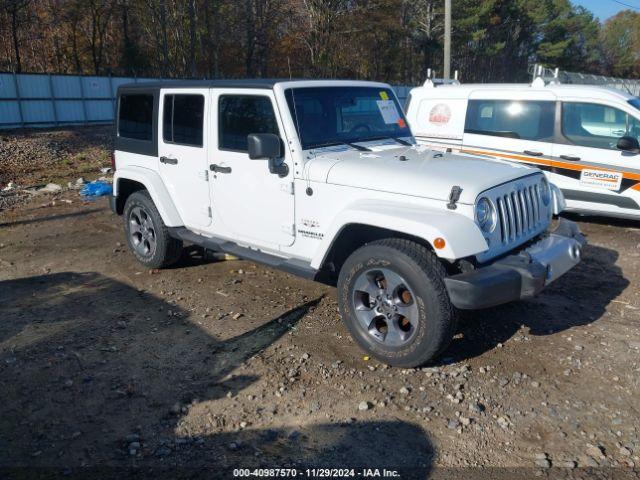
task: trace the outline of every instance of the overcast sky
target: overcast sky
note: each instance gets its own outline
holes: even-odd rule
[[[624,5],[613,0],[573,0],[573,4],[581,5],[593,12],[596,17],[603,21],[614,15],[621,10],[630,9]],[[640,12],[640,0],[620,0],[623,3],[635,7]]]

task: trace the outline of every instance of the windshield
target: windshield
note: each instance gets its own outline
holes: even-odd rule
[[[387,88],[363,87],[340,87],[318,87],[287,89],[285,94],[303,149],[386,138],[408,137],[412,136],[403,113],[392,91]]]
[[[640,98],[635,98],[630,100],[627,102],[637,109],[640,110]]]

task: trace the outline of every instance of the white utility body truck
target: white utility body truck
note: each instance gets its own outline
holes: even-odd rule
[[[302,81],[232,80],[142,83],[119,87],[112,210],[123,217],[128,245],[138,261],[151,269],[176,263],[185,241],[337,286],[340,311],[352,336],[363,349],[387,364],[410,367],[431,361],[445,349],[454,333],[458,309],[477,309],[531,297],[579,263],[584,239],[573,222],[563,221],[553,233],[549,229],[553,212],[561,207],[562,200],[538,169],[468,155],[434,151],[417,145],[393,91],[388,84],[357,81]]]

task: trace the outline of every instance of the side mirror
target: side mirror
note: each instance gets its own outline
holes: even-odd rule
[[[618,141],[617,145],[617,149],[624,151],[628,151],[638,153],[640,153],[640,144],[637,138],[629,136],[622,136]]]
[[[259,134],[249,134],[247,138],[248,154],[250,159],[255,160],[267,159],[269,163],[269,169],[270,173],[283,177],[287,175],[289,171],[288,166],[284,163],[278,161],[283,155],[282,141],[279,136],[269,133],[261,133]]]

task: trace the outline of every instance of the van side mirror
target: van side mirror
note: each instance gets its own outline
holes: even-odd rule
[[[282,141],[279,136],[269,133],[262,133],[258,134],[249,134],[247,138],[248,154],[250,159],[255,160],[267,159],[269,163],[269,169],[270,173],[283,177],[288,174],[289,170],[287,164],[280,162],[283,155]]]
[[[640,144],[637,138],[630,136],[622,136],[618,141],[617,145],[617,149],[624,151],[628,151],[638,153],[640,153]]]

